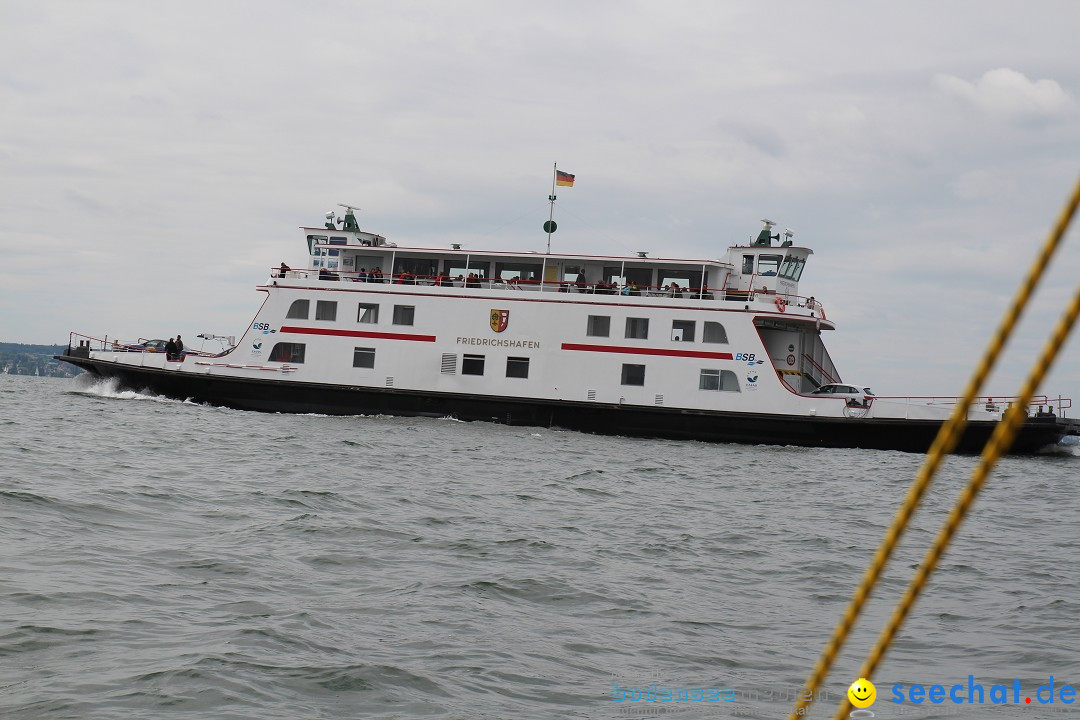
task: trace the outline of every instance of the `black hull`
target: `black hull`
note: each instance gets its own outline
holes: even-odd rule
[[[116,379],[122,387],[138,391],[145,390],[167,397],[251,411],[342,415],[375,414],[428,417],[450,416],[467,421],[489,421],[513,425],[554,427],[600,434],[717,442],[892,450],[923,453],[929,448],[942,423],[931,420],[830,418],[783,415],[721,412],[583,402],[483,396],[296,382],[289,380],[231,378],[121,365],[75,356],[55,356],[97,376]],[[1049,416],[1028,418],[1010,451],[1015,454],[1033,453],[1058,442],[1067,434],[1080,434],[1080,421]],[[996,425],[982,422],[969,424],[956,452],[979,453]]]

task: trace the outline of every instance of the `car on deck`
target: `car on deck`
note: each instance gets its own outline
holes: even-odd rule
[[[168,341],[157,339],[152,339],[137,344],[132,348],[146,352],[165,352]]]
[[[811,395],[827,396],[832,397],[841,397],[845,398],[850,402],[855,401],[859,404],[867,404],[874,395],[873,391],[867,386],[844,383],[830,383],[822,385],[813,391]]]

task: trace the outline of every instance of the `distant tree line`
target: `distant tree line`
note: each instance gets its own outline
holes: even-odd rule
[[[27,375],[53,377],[74,377],[84,371],[72,365],[55,360],[52,356],[62,354],[67,345],[41,345],[0,342],[0,374]]]

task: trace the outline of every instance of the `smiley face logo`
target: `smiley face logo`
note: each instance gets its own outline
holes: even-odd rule
[[[872,705],[876,699],[876,688],[871,682],[864,678],[859,678],[848,687],[848,698],[852,705],[858,708],[866,708]]]

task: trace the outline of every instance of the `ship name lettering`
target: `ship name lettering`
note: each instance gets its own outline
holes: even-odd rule
[[[485,346],[511,348],[539,349],[541,345],[539,341],[498,338],[465,337],[457,337],[457,344],[462,345]]]

